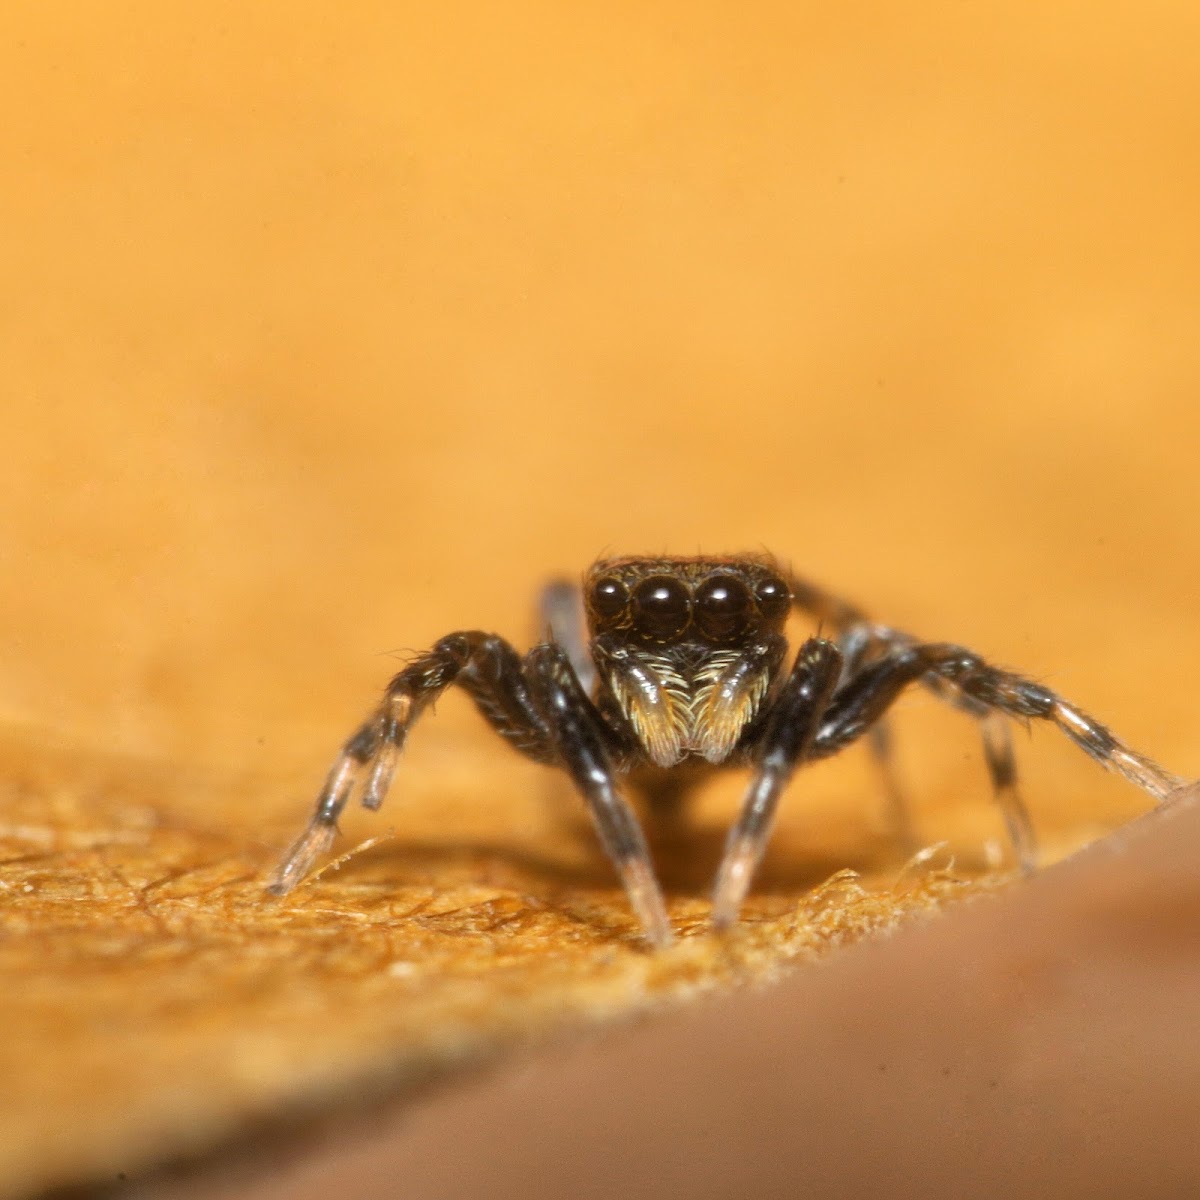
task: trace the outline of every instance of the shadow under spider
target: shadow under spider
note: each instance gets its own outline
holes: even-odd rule
[[[440,841],[405,841],[402,835],[362,850],[324,878],[352,879],[355,873],[367,869],[374,883],[386,878],[399,886],[427,885],[441,877],[463,882],[465,877],[526,889],[542,880],[550,888],[577,890],[611,890],[620,885],[599,843],[587,844],[595,835],[582,821],[572,832],[574,846],[583,849],[584,859],[547,854],[500,839],[460,839],[450,835]],[[714,825],[690,825],[685,818],[664,823],[651,818],[645,826],[658,877],[668,895],[700,900],[709,896],[725,843],[726,829]],[[754,894],[786,897],[811,890],[846,867],[867,875],[901,871],[908,852],[883,846],[873,840],[845,853],[782,847],[768,851],[755,880]]]

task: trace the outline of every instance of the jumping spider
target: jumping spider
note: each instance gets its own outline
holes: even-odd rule
[[[650,943],[663,947],[673,938],[662,894],[638,819],[617,788],[616,778],[635,768],[669,769],[684,763],[750,767],[754,774],[716,876],[712,920],[718,928],[734,924],[768,839],[779,798],[797,766],[835,754],[864,734],[887,776],[889,747],[883,716],[904,689],[917,681],[979,721],[989,773],[1019,864],[1030,870],[1036,858],[1032,827],[1017,789],[1008,718],[1049,720],[1089,755],[1161,800],[1183,782],[1123,743],[1093,718],[1036,682],[991,665],[961,646],[925,642],[871,621],[852,605],[792,575],[769,557],[626,557],[596,561],[582,581],[583,629],[579,589],[562,581],[544,590],[541,612],[548,637],[522,658],[502,637],[477,631],[451,633],[393,677],[378,707],[346,743],[331,769],[306,829],[286,853],[268,885],[278,895],[292,890],[333,843],[338,816],[366,773],[361,803],[374,811],[384,800],[410,726],[451,683],[463,687],[495,730],[528,757],[567,770],[587,806]],[[815,616],[830,636],[809,637],[787,670],[784,625],[793,607]],[[904,823],[898,793],[889,787],[895,817]]]

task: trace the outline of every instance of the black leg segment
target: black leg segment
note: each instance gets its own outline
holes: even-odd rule
[[[713,923],[719,928],[735,923],[755,870],[765,849],[780,797],[796,767],[808,756],[842,671],[842,655],[835,643],[815,637],[803,643],[791,673],[780,692],[758,744],[756,755],[757,771],[744,800],[739,818],[730,831],[714,888]]]
[[[489,723],[516,748],[540,762],[552,761],[555,753],[549,730],[530,698],[519,656],[506,641],[492,634],[472,631],[450,634],[399,672],[390,682],[377,709],[345,743],[326,780],[307,828],[286,852],[267,886],[274,894],[286,894],[302,880],[318,858],[333,846],[339,814],[366,774],[361,801],[366,808],[378,809],[385,798],[401,751],[414,720],[448,687],[456,683],[468,692]]]
[[[554,738],[558,762],[569,774],[587,804],[604,847],[613,862],[651,943],[661,948],[673,940],[664,901],[654,870],[645,838],[634,811],[616,788],[611,751],[619,746],[597,709],[583,691],[564,649],[556,644],[544,644],[531,651],[524,662],[534,699]]]

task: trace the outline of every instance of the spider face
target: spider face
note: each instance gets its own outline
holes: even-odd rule
[[[751,558],[619,558],[594,563],[583,584],[591,642],[589,647],[602,684],[598,703],[626,719],[646,756],[657,766],[670,767],[691,755],[716,764],[728,759],[760,711],[781,664],[785,648],[783,630],[792,600],[787,583],[768,561]]]

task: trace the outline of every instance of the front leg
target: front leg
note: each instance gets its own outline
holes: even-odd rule
[[[306,829],[286,852],[267,885],[271,892],[282,895],[293,889],[334,842],[339,814],[366,775],[361,803],[374,811],[383,803],[408,732],[419,715],[452,683],[464,687],[491,725],[520,751],[540,762],[552,761],[554,751],[549,729],[531,701],[518,654],[502,638],[477,631],[448,634],[391,680],[378,707],[345,743],[326,780]]]
[[[757,769],[735,825],[731,828],[715,885],[712,917],[714,925],[722,929],[735,923],[768,840],[780,796],[797,766],[808,756],[841,674],[843,659],[839,647],[823,638],[811,638],[801,646],[795,665],[773,705],[753,752]]]
[[[602,843],[615,866],[648,940],[658,949],[671,944],[672,934],[663,897],[655,874],[646,840],[633,810],[616,789],[613,756],[630,754],[633,744],[621,741],[618,732],[608,726],[583,690],[564,648],[549,642],[534,648],[524,662],[534,701],[552,732],[559,764],[568,772],[590,811]]]

